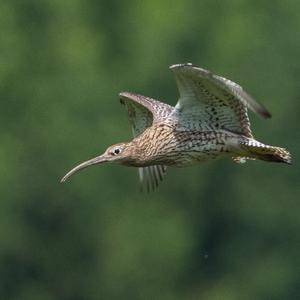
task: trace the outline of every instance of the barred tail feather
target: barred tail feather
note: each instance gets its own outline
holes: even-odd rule
[[[246,150],[247,155],[255,159],[257,159],[272,162],[277,162],[291,164],[292,158],[291,160],[291,155],[286,149],[279,147],[265,145],[256,141],[254,142],[256,143],[251,143],[247,145],[243,144],[241,145],[244,150]]]

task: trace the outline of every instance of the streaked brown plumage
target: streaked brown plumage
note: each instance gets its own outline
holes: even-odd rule
[[[132,141],[114,145],[110,147],[101,155],[79,165],[66,174],[62,179],[63,182],[74,173],[88,166],[105,162],[117,162],[123,165],[138,167],[141,184],[149,190],[155,188],[163,177],[167,166],[183,167],[193,165],[199,162],[230,156],[235,162],[243,162],[247,159],[256,159],[275,162],[291,163],[291,157],[288,151],[282,148],[266,145],[255,140],[251,132],[247,109],[248,108],[266,118],[271,117],[270,113],[243,90],[241,86],[225,78],[213,74],[207,70],[196,67],[191,64],[180,64],[169,67],[174,73],[179,91],[180,97],[175,107],[144,96],[127,92],[120,93],[121,103],[125,104],[132,127],[134,137]]]

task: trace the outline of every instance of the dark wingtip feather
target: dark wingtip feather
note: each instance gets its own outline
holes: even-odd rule
[[[272,114],[265,108],[261,111],[260,112],[260,113],[263,117],[267,119],[272,117]]]

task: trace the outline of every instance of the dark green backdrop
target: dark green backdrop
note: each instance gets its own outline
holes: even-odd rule
[[[2,0],[0,4],[0,131],[1,135],[0,158],[0,298],[17,300],[142,299],[204,299],[208,300],[299,299],[300,258],[300,194],[298,157],[300,151],[299,128],[300,100],[300,2],[291,0],[174,1],[58,0]],[[186,169],[170,169],[160,189],[152,194],[139,194],[136,169],[110,165],[91,168],[79,174],[63,185],[59,183],[61,176],[77,163],[100,154],[111,144],[130,139],[131,131],[124,108],[119,103],[117,93],[126,90],[137,92],[175,104],[177,97],[176,87],[168,65],[185,62],[192,62],[240,83],[272,112],[273,119],[265,121],[251,113],[250,118],[257,138],[267,143],[287,147],[294,156],[293,166],[250,161],[241,166],[228,160],[209,163]]]

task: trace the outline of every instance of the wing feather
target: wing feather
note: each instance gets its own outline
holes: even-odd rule
[[[209,129],[224,129],[243,134],[249,137],[252,137],[249,120],[247,112],[247,107],[260,115],[266,118],[271,116],[264,106],[258,103],[237,84],[225,78],[213,74],[209,71],[189,64],[182,64],[180,65],[174,65],[170,67],[175,76],[180,96],[179,100],[176,106],[177,110],[180,114],[182,124],[188,124],[189,127],[194,127],[205,130]]]
[[[146,190],[148,192],[153,191],[157,188],[159,184],[163,179],[163,177],[166,172],[166,166],[158,165],[152,165],[154,166],[142,167],[144,168],[139,168],[140,181],[141,185],[141,190],[144,191]]]

